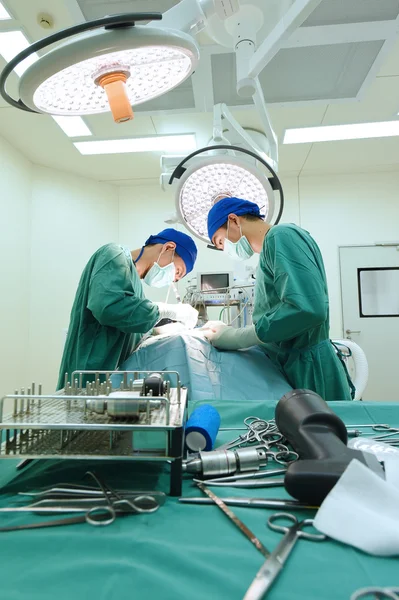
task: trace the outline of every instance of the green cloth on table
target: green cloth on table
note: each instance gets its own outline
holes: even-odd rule
[[[150,600],[202,600],[206,598],[218,600],[240,600],[265,559],[216,506],[180,505],[176,498],[169,498],[157,513],[120,518],[110,527],[94,527],[84,524],[42,530],[1,533],[1,598],[5,600]],[[318,544],[300,540],[266,600],[349,600],[351,594],[359,587],[396,585],[398,581],[398,560],[373,557],[333,541]],[[5,506],[16,499],[16,491],[24,488],[28,490],[61,482],[81,482],[81,477],[88,468],[94,469],[111,486],[146,488],[168,486],[168,478],[160,465],[109,461],[36,461],[20,473],[15,471],[16,460],[0,460],[0,485],[7,486],[0,491],[11,495],[1,497],[1,505]],[[348,425],[372,422],[399,425],[399,404],[339,402],[329,404]],[[275,402],[247,402],[213,401],[222,418],[222,427],[240,427],[245,416],[254,415],[268,420],[274,416]],[[269,550],[273,550],[282,538],[266,527],[267,518],[276,511],[233,507],[233,511],[251,528]],[[249,490],[213,488],[219,496],[287,497],[283,488]],[[4,515],[0,514],[0,525],[42,520],[50,517],[25,515]],[[184,484],[184,495],[202,496],[187,477]],[[220,432],[218,444],[234,438],[238,432]],[[312,517],[313,511],[297,511],[298,518]],[[202,401],[190,406],[191,410],[200,405]]]

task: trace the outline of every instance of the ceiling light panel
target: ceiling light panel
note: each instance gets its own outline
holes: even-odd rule
[[[20,52],[25,49],[30,45],[22,31],[9,31],[0,33],[0,53],[7,62],[8,62]],[[18,65],[15,70],[20,77],[27,69],[30,66],[38,60],[38,54],[34,53]]]
[[[87,155],[110,154],[144,152],[190,152],[196,149],[196,145],[195,134],[184,134],[180,135],[154,136],[139,138],[107,140],[99,140],[83,142],[77,142],[74,144],[81,154]]]
[[[2,3],[0,1],[0,20],[8,20],[12,18]]]
[[[54,116],[53,118],[55,121],[68,137],[74,137],[91,136],[92,134],[90,130],[86,124],[81,117],[75,116]]]
[[[394,121],[340,125],[299,128],[288,129],[285,131],[283,143],[288,144],[310,143],[347,140],[374,138],[391,137],[399,135],[399,121]]]

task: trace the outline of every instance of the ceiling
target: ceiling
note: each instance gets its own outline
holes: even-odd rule
[[[398,118],[399,98],[399,0],[323,0],[320,4],[263,70],[259,76],[275,131],[280,141],[286,128],[347,123],[390,120]],[[102,139],[158,134],[196,133],[198,147],[206,146],[212,134],[212,107],[215,102],[226,102],[242,126],[262,131],[260,120],[251,103],[236,94],[235,56],[229,48],[216,44],[205,32],[198,35],[202,61],[193,76],[176,89],[155,100],[135,107],[135,120],[117,126],[109,113],[84,118],[95,138]],[[160,153],[145,153],[93,156],[82,156],[50,116],[25,113],[10,107],[0,99],[0,134],[34,163],[121,185],[158,179],[160,175]],[[296,176],[324,172],[340,172],[399,169],[399,137],[393,138],[280,146],[279,172]],[[0,30],[21,27],[32,43],[50,33],[82,21],[120,12],[164,11],[177,4],[175,0],[25,0],[3,0],[16,22],[0,21]],[[37,14],[47,11],[54,19],[53,31],[42,29],[37,22]],[[17,76],[11,75],[9,90],[17,94]],[[277,0],[261,0],[261,5],[271,4]],[[258,37],[258,44],[262,42],[263,29]],[[0,69],[6,63],[0,57]]]

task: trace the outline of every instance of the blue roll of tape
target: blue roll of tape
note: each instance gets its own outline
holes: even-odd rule
[[[185,433],[185,442],[187,447],[190,451],[197,452],[200,450],[210,451],[213,447],[219,430],[221,420],[218,411],[212,406],[208,404],[204,404],[194,410],[187,422]]]

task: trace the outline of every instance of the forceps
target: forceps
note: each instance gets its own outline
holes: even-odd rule
[[[231,449],[246,444],[272,445],[280,442],[283,440],[283,436],[278,430],[274,420],[268,421],[255,417],[251,416],[244,419],[244,423],[247,429],[246,433],[238,436],[238,437],[218,447],[218,450],[226,449]]]
[[[269,519],[267,525],[271,529],[285,534],[284,537],[259,570],[255,578],[244,596],[244,600],[260,600],[265,595],[272,585],[282,569],[298,539],[304,539],[317,542],[326,540],[327,536],[320,533],[315,534],[306,532],[303,529],[313,526],[313,519],[306,519],[300,522],[293,514],[287,513],[275,513]],[[283,520],[291,522],[291,526],[276,523]]]
[[[281,441],[283,437],[277,430],[276,426],[273,421],[268,421],[251,416],[244,419],[244,423],[247,429],[246,433],[243,434],[217,448],[220,449],[229,449],[246,444],[250,444],[254,443],[263,444],[266,438],[272,437],[277,442]]]

